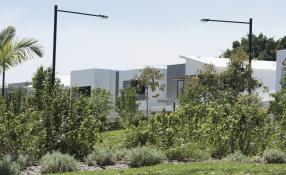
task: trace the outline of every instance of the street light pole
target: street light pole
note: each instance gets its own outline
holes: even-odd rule
[[[251,66],[252,57],[253,59],[252,54],[252,18],[250,18],[249,21],[249,44],[248,42],[249,46],[249,63]]]
[[[52,80],[51,78],[52,83],[52,87],[54,88],[55,82],[55,77],[56,61],[56,52],[57,36],[57,20],[58,12],[74,14],[80,15],[91,16],[96,17],[103,18],[107,19],[108,17],[109,16],[102,15],[98,15],[86,13],[71,11],[63,10],[59,10],[57,5],[55,5],[54,8],[54,27],[53,44],[53,54],[52,71]]]
[[[201,19],[202,22],[217,22],[230,23],[245,24],[249,25],[248,45],[249,62],[249,69],[251,69],[251,62],[253,57],[252,52],[252,29],[253,19],[251,18],[250,17],[249,22],[239,21],[220,20],[206,19]],[[250,80],[251,80],[251,70],[249,70],[249,87],[248,92],[251,93]]]
[[[55,76],[56,60],[56,47],[57,41],[56,43],[57,37],[57,17],[58,7],[56,4],[54,7],[54,28],[53,43],[53,55],[52,70],[52,78],[51,80],[53,88],[55,84]]]

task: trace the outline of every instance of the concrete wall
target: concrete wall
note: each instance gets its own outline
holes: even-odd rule
[[[185,64],[179,64],[175,65],[168,65],[167,68],[167,97],[173,99],[177,98],[177,82],[176,78],[180,77],[184,77],[185,75]]]
[[[281,88],[280,81],[281,81],[282,73],[282,63],[286,58],[286,50],[279,50],[277,51],[276,62],[276,89],[278,92]]]

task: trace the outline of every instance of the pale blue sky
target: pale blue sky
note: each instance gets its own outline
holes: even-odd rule
[[[269,1],[263,0],[174,0],[52,0],[0,0],[1,7],[0,14],[0,30],[9,25],[16,26],[18,37],[32,37],[39,40],[45,51],[45,58],[33,60],[18,66],[7,72],[7,82],[17,82],[30,80],[33,73],[39,65],[50,66],[52,58],[53,12],[54,5],[58,3],[59,9],[69,10],[108,15],[110,19],[106,20],[90,17],[67,14],[59,14],[58,25],[57,70],[58,74],[68,74],[72,70],[91,68],[102,68],[123,69],[143,67],[147,65],[164,65],[184,62],[177,55],[196,56],[219,56],[221,51],[231,46],[233,40],[239,39],[248,33],[248,25],[213,23],[201,23],[200,18],[209,18],[247,21],[251,16],[254,21],[253,29],[255,34],[262,32],[268,36],[278,38],[286,35],[285,11],[286,1],[282,0]]]

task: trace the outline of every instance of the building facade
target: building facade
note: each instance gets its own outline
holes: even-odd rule
[[[164,109],[168,111],[174,110],[174,106],[179,106],[178,99],[183,89],[183,88],[187,86],[187,79],[190,77],[197,76],[205,64],[212,64],[218,73],[226,69],[229,63],[229,59],[225,58],[217,58],[195,57],[180,56],[180,58],[185,60],[185,64],[168,65],[165,69],[159,69],[164,76],[164,78],[160,83],[165,85],[164,91],[154,92],[161,94],[156,98],[150,98],[149,103],[149,111],[154,112],[162,111]],[[136,82],[133,82],[134,77],[139,73],[140,69],[126,70],[121,71],[117,70],[101,69],[89,69],[87,70],[71,71],[71,86],[75,86],[84,89],[88,89],[90,91],[95,88],[103,88],[109,91],[112,95],[112,102],[115,103],[116,98],[119,94],[120,89],[130,86],[135,86]],[[279,83],[282,77],[286,77],[286,50],[277,51],[277,65],[275,61],[252,60],[253,76],[263,83],[263,87],[256,90],[263,102],[267,105],[271,99],[270,94],[275,92],[281,88],[280,83]],[[139,110],[146,111],[146,104],[143,90],[138,96]],[[152,92],[150,92],[150,96],[152,96]]]

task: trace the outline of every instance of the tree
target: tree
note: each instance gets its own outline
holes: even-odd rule
[[[135,124],[136,126],[137,120],[137,115],[139,111],[138,109],[137,96],[136,88],[132,87],[128,87],[120,90],[120,95],[116,100],[116,111],[119,115],[125,127],[127,127],[133,124]]]
[[[241,49],[236,49],[230,56],[230,61],[228,66],[226,70],[220,74],[220,78],[221,84],[222,85],[221,89],[226,90],[232,91],[235,98],[242,92],[243,92],[248,89],[248,92],[251,92],[257,88],[262,86],[262,84],[252,76],[252,70],[250,66],[247,61],[248,57],[246,53]]]
[[[164,79],[164,74],[161,73],[159,69],[154,68],[150,67],[146,67],[142,70],[140,70],[139,74],[134,77],[136,78],[133,78],[139,82],[139,86],[140,90],[143,86],[145,89],[145,94],[146,106],[147,118],[149,115],[149,89],[153,93],[157,90],[163,91],[165,87],[164,84],[160,84],[160,82],[159,81]],[[159,93],[157,93],[152,96],[154,98],[159,96]]]
[[[260,60],[264,60],[275,61],[276,59],[276,51],[280,49],[286,49],[286,36],[280,39],[275,40],[273,37],[268,37],[262,33],[261,32],[258,36],[254,35],[253,36],[253,54],[254,58]],[[236,50],[241,49],[245,52],[248,52],[248,42],[249,42],[247,37],[243,37],[240,41],[234,41],[232,44],[232,48],[230,49],[225,50],[221,55],[221,57],[230,58],[231,54],[233,54]]]
[[[15,39],[14,40],[16,31],[14,27],[10,26],[0,32],[0,65],[2,72],[3,79],[2,80],[2,96],[4,96],[5,80],[5,71],[10,68],[15,66],[27,60],[34,58],[35,56],[42,57],[43,55],[43,50],[41,46],[39,45],[37,40],[24,38],[22,39]]]

